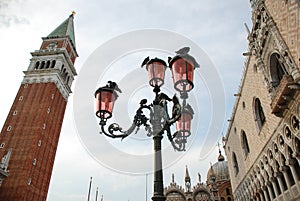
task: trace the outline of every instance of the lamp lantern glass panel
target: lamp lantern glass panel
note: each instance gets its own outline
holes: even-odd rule
[[[96,116],[102,119],[106,119],[111,118],[114,105],[115,101],[117,98],[117,94],[112,89],[104,87],[102,87],[97,90],[95,94],[96,102]]]
[[[162,60],[157,58],[153,59],[152,59],[147,63],[146,68],[148,72],[149,78],[149,84],[153,87],[157,86],[160,87],[164,84],[164,80],[166,67],[166,63]]]
[[[176,123],[177,132],[179,133],[181,137],[186,138],[190,136],[191,132],[191,121],[193,117],[193,116],[190,112],[184,111],[183,111],[180,118]]]
[[[170,62],[170,66],[172,73],[173,77],[174,87],[177,91],[182,92],[187,92],[192,90],[194,86],[193,82],[195,65],[196,63],[195,59],[192,56],[188,55],[176,55]]]

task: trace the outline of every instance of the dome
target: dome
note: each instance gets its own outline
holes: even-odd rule
[[[214,176],[216,182],[225,180],[229,180],[229,176],[228,163],[229,162],[225,161],[224,156],[222,156],[221,152],[218,153],[220,153],[218,158],[218,162],[212,165],[207,174],[207,181],[209,182],[212,176]]]

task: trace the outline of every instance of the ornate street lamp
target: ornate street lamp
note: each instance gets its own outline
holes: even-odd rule
[[[165,71],[168,65],[162,60],[157,58],[151,59],[148,56],[143,62],[141,67],[145,66],[149,76],[149,83],[154,89],[155,97],[152,103],[147,104],[147,99],[142,99],[134,117],[132,125],[125,131],[116,123],[110,124],[106,130],[106,123],[108,119],[112,117],[113,106],[118,96],[117,92],[121,92],[116,83],[111,81],[108,82],[106,86],[100,88],[95,92],[96,104],[96,116],[100,118],[100,122],[101,132],[107,136],[113,138],[119,138],[124,139],[136,130],[136,133],[141,126],[144,126],[148,137],[152,136],[154,141],[154,150],[155,154],[154,159],[154,193],[152,199],[154,201],[165,201],[165,197],[163,193],[163,177],[162,166],[161,145],[161,141],[165,132],[174,149],[178,151],[185,151],[187,140],[191,133],[191,122],[194,113],[190,105],[185,103],[188,97],[188,92],[192,90],[194,86],[193,81],[194,73],[194,69],[199,66],[195,59],[188,54],[190,48],[188,46],[176,51],[176,56],[173,58],[169,57],[168,62],[173,75],[174,87],[176,90],[180,92],[180,98],[183,99],[182,107],[178,99],[175,94],[172,98],[161,92],[160,88],[164,83]],[[168,113],[168,102],[172,102],[173,104],[171,116]],[[171,125],[176,122],[177,131],[173,134],[171,132]],[[143,112],[146,108],[150,113],[148,118]]]

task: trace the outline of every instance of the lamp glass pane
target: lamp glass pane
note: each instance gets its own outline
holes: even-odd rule
[[[161,87],[164,83],[165,71],[166,67],[165,64],[157,61],[153,62],[152,62],[148,64],[147,65],[147,69],[149,77],[149,83],[152,87],[157,86]]]
[[[187,112],[183,112],[181,115],[180,119],[176,122],[176,125],[177,131],[181,133],[182,137],[188,137],[190,134],[191,128],[191,124],[192,116],[191,114]]]
[[[180,57],[173,62],[171,67],[172,69],[173,78],[174,84],[175,89],[181,92],[185,91],[189,91],[192,90],[193,86],[194,70],[194,64],[193,62],[186,59],[187,58]]]
[[[114,105],[116,98],[115,94],[111,91],[107,90],[103,90],[96,94],[96,115],[99,117],[106,118],[104,119],[111,118]]]

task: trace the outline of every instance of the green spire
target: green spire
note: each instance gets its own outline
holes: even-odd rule
[[[53,38],[69,36],[71,40],[72,44],[73,42],[74,47],[76,47],[75,38],[74,29],[74,25],[73,21],[75,13],[74,10],[71,15],[62,23],[53,31],[46,37],[51,38]]]

